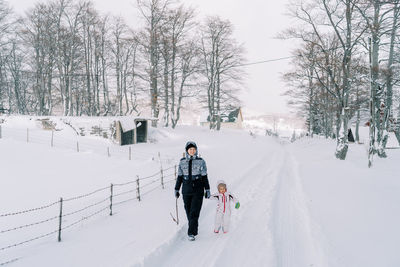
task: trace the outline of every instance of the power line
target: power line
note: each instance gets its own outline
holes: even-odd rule
[[[297,54],[295,55],[277,58],[263,60],[261,61],[256,61],[252,62],[233,65],[232,64],[232,68],[249,66],[263,64],[273,62],[281,61],[297,57],[301,57],[305,56],[301,54]],[[57,73],[53,74],[53,71],[51,76],[52,78],[71,77],[85,77],[89,76],[93,77],[97,77],[101,78],[102,74],[84,73],[79,73],[61,74]],[[327,52],[341,49],[341,47],[336,47],[324,49],[320,46],[317,47],[322,50],[321,51],[317,51],[314,53],[325,53]],[[34,74],[39,74],[36,71],[20,70],[21,73]],[[139,77],[143,77],[138,73],[128,72],[125,73],[125,75],[135,75]],[[112,74],[108,73],[104,76],[109,77],[116,77],[119,76],[116,74]],[[155,77],[159,78],[163,78],[164,73],[163,75],[158,75]],[[197,69],[197,73],[199,71],[204,71],[207,69]],[[43,72],[42,75],[49,75],[49,73],[47,72]],[[172,72],[168,71],[168,75]],[[120,77],[123,75],[118,75],[120,76]]]
[[[257,61],[246,63],[233,65],[232,67],[236,68],[237,67],[242,67],[261,64],[272,62],[280,61],[296,57],[298,55],[293,55],[295,56],[290,56],[272,59],[263,60],[261,61]],[[52,78],[69,77],[67,76],[78,77],[94,76],[96,77],[97,76],[101,77],[103,75],[99,74],[95,74],[89,73],[90,74],[84,73],[72,73],[70,74],[58,74],[52,75]],[[30,74],[39,74],[36,71],[20,70],[20,72]],[[111,77],[116,77],[119,75],[115,74],[109,74],[109,73],[104,76]],[[126,75],[137,75],[136,73],[128,72],[127,71]],[[44,72],[41,74],[47,75],[50,73]],[[201,71],[206,69],[200,69],[197,71]],[[164,76],[160,76],[156,75],[159,77],[163,77]]]
[[[247,66],[261,64],[266,63],[279,61],[288,59],[293,58],[298,56],[296,55],[292,56],[284,57],[279,58],[266,60],[253,62],[249,63],[240,64],[236,65],[234,65],[234,67]]]

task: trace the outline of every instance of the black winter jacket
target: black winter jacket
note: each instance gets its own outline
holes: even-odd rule
[[[186,157],[181,159],[179,164],[177,181],[175,186],[175,190],[179,191],[182,184],[182,194],[187,195],[204,194],[204,189],[209,190],[210,187],[207,175],[207,169],[205,161],[201,158],[196,155],[190,157],[186,152]]]

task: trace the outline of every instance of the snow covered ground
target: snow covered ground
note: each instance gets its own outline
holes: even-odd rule
[[[400,196],[399,164],[400,160],[400,150],[388,150],[388,159],[375,158],[372,169],[366,168],[366,159],[367,155],[366,146],[350,144],[347,161],[337,161],[331,158],[335,147],[334,143],[323,139],[317,140],[304,139],[295,143],[293,147],[294,155],[298,162],[299,170],[309,212],[317,235],[317,239],[321,240],[322,248],[330,266],[400,266],[400,256],[398,252],[398,245],[400,241],[400,208],[399,204]]]
[[[271,137],[251,136],[244,131],[234,130],[210,131],[204,128],[183,126],[175,130],[161,128],[151,131],[153,143],[133,145],[132,149],[138,156],[129,161],[124,150],[100,138],[88,137],[79,138],[87,147],[78,153],[75,148],[76,136],[63,130],[57,133],[65,141],[73,139],[71,145],[49,147],[48,132],[37,129],[37,125],[24,118],[3,124],[3,137],[0,142],[0,214],[0,249],[58,229],[59,203],[46,209],[10,216],[1,216],[5,214],[55,203],[62,197],[66,199],[106,188],[89,196],[65,202],[62,213],[67,214],[93,203],[100,204],[64,218],[63,225],[79,222],[62,231],[62,242],[58,243],[56,233],[22,245],[0,250],[0,263],[15,259],[9,266],[295,266],[375,266],[400,266],[400,256],[397,252],[400,236],[399,180],[396,175],[400,170],[400,150],[388,150],[389,159],[375,159],[373,168],[368,170],[365,145],[351,144],[347,161],[337,161],[333,155],[335,145],[333,141],[318,138],[310,139],[305,138],[290,144]],[[162,190],[157,176],[145,180],[142,201],[132,200],[113,206],[113,215],[109,216],[110,183],[125,183],[157,173],[160,169],[159,152],[163,168],[168,168],[178,162],[187,139],[197,141],[201,156],[206,159],[212,192],[216,191],[216,181],[222,179],[227,182],[229,190],[237,196],[241,204],[240,210],[233,210],[231,230],[228,234],[213,234],[215,203],[205,199],[200,218],[199,236],[194,243],[186,240],[187,221],[184,214],[182,199],[178,199],[180,225],[176,225],[169,215],[175,211],[173,168],[166,172],[168,182]],[[114,187],[115,194],[129,192],[115,198],[114,202],[136,198],[136,183],[124,186]],[[3,230],[55,217],[46,223],[7,232]],[[27,143],[24,137],[26,127],[31,128],[37,140]],[[117,152],[110,157],[104,152],[107,146]],[[97,212],[93,217],[79,221]]]

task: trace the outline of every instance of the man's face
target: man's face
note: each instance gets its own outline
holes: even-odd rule
[[[196,152],[196,148],[192,147],[188,149],[188,153],[190,156],[194,156]]]

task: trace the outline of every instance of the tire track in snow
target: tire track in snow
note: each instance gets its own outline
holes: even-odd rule
[[[285,163],[281,168],[279,174],[279,179],[276,189],[276,194],[274,202],[273,222],[274,226],[274,244],[276,251],[276,266],[280,267],[317,266],[328,266],[327,262],[325,259],[323,250],[319,242],[319,234],[311,219],[308,209],[304,193],[298,172],[298,163],[287,149],[283,146],[285,155],[283,159]]]
[[[258,176],[257,183],[252,185],[246,196],[248,199],[248,205],[247,209],[243,211],[237,224],[235,231],[237,234],[231,236],[224,249],[213,266],[267,266],[271,267],[275,266],[275,257],[273,243],[273,236],[271,219],[273,207],[274,191],[276,187],[277,179],[280,170],[283,163],[283,150],[275,150],[274,156],[269,165],[264,164],[264,168],[254,169],[254,175]],[[231,264],[226,264],[226,258],[230,258]],[[240,253],[236,253],[238,246]]]
[[[232,212],[231,229],[229,233],[216,235],[212,232],[215,212],[215,203],[211,201],[205,201],[200,218],[199,229],[199,235],[195,242],[189,242],[186,238],[186,225],[180,229],[173,239],[157,248],[154,252],[147,256],[144,261],[133,266],[241,266],[271,266],[275,256],[274,252],[271,228],[268,224],[271,220],[273,193],[280,167],[283,162],[283,152],[277,148],[272,155],[266,154],[257,162],[244,171],[234,182],[235,194],[239,197],[241,204],[241,210]]]

